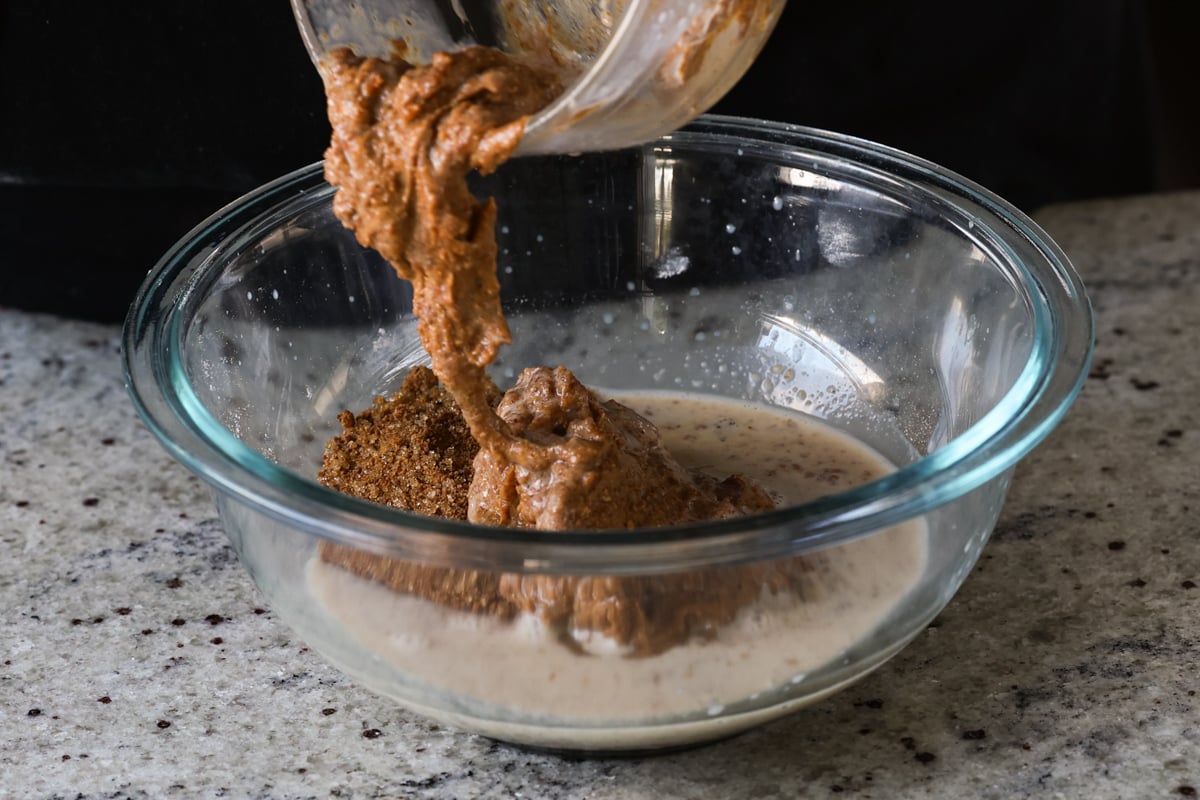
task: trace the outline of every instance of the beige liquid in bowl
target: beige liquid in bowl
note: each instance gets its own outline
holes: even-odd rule
[[[662,746],[655,733],[640,743],[638,726],[689,720],[678,736],[687,742],[707,738],[705,728],[726,725],[720,718],[727,707],[804,680],[806,674],[844,659],[847,650],[873,632],[918,582],[926,563],[927,534],[923,523],[915,521],[809,556],[814,566],[796,591],[774,595],[766,592],[709,639],[698,637],[650,657],[629,657],[613,640],[577,632],[573,648],[531,614],[508,620],[451,609],[422,598],[402,594],[314,558],[308,565],[309,588],[332,622],[383,663],[366,669],[401,672],[406,702],[436,716],[435,708],[472,706],[489,708],[488,717],[520,721],[516,728],[542,723],[573,729],[581,739],[536,742],[560,746]],[[615,397],[656,424],[668,449],[682,464],[719,475],[743,472],[769,492],[782,506],[800,503],[882,477],[895,467],[866,445],[806,415],[713,397],[667,393],[630,393]],[[527,733],[506,734],[504,723],[487,723],[487,734],[529,742]],[[578,732],[594,726],[595,735]]]

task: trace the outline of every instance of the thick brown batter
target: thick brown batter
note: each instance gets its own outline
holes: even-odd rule
[[[483,524],[550,530],[651,527],[725,517],[774,507],[766,493],[739,475],[722,480],[684,470],[665,450],[653,425],[626,407],[598,399],[564,367],[528,369],[496,405],[498,391],[484,370],[510,336],[501,309],[496,271],[495,203],[476,201],[466,185],[469,171],[491,172],[513,153],[528,116],[551,101],[558,89],[554,79],[495,50],[477,47],[438,56],[427,66],[360,58],[340,50],[326,70],[329,115],[335,133],[326,156],[326,178],[338,187],[333,210],[363,245],[377,249],[412,286],[420,336],[441,386],[416,369],[397,397],[357,416],[342,414],[344,433],[330,442],[320,480],[334,488],[415,511],[459,518]],[[649,578],[527,576],[425,567],[325,543],[322,558],[394,588],[459,608],[510,616],[519,610],[535,613],[555,627],[601,632],[642,655],[657,652],[727,622],[766,588],[781,590],[804,563],[718,569]],[[469,480],[463,465],[472,445],[477,445]],[[450,397],[462,415],[453,419]]]

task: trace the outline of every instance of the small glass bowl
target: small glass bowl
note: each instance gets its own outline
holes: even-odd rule
[[[389,57],[401,43],[406,60],[426,64],[435,53],[479,43],[556,66],[566,83],[562,95],[530,119],[516,151],[522,155],[568,154],[621,148],[643,142],[681,126],[715,104],[746,71],[774,29],[785,0],[743,0],[733,5],[724,0],[626,0],[569,3],[562,0],[489,0],[454,6],[451,14],[441,0],[291,0],[302,39],[319,70],[325,53],[346,45],[360,56]]]
[[[900,650],[943,608],[971,570],[1000,513],[1015,463],[1055,426],[1080,388],[1092,347],[1092,314],[1082,286],[1060,249],[1027,217],[983,189],[928,162],[876,144],[815,130],[735,118],[707,117],[640,148],[581,157],[518,158],[476,186],[499,200],[499,276],[514,339],[493,369],[502,387],[524,366],[564,364],[604,392],[685,392],[790,409],[864,442],[897,468],[882,477],[802,505],[737,519],[654,530],[541,532],[490,528],[407,513],[330,491],[315,481],[326,439],[340,431],[336,416],[394,391],[412,365],[427,363],[411,312],[411,289],[338,223],[318,164],[253,191],[201,224],[170,251],[149,275],[126,319],[123,362],[131,395],[144,420],[177,459],[213,486],[222,523],[247,570],[282,618],[317,652],[365,685],[422,714],[513,743],[587,751],[655,750],[722,738],[801,707],[856,681]],[[504,621],[447,608],[344,573],[320,556],[332,547],[378,561],[507,575],[573,576],[650,587],[642,599],[662,610],[694,602],[704,590],[686,576],[721,576],[798,558],[817,566],[788,613],[779,612],[768,593],[734,620],[651,656],[578,644],[526,617]],[[783,455],[801,452],[785,437],[773,445]]]

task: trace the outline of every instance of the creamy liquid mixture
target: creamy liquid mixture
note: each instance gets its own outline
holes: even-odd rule
[[[926,533],[922,523],[912,522],[810,557],[814,566],[797,593],[764,596],[709,639],[696,639],[649,657],[627,657],[615,643],[577,635],[583,653],[566,646],[531,614],[511,621],[450,609],[428,600],[399,593],[314,558],[307,567],[310,590],[334,623],[391,667],[407,674],[419,688],[411,701],[445,707],[435,697],[449,693],[487,706],[512,709],[515,717],[583,725],[630,722],[694,714],[720,715],[726,706],[802,680],[807,673],[842,659],[847,649],[871,633],[918,581],[926,561]],[[684,394],[636,393],[616,397],[658,426],[667,449],[685,465],[721,475],[744,472],[786,507],[884,476],[895,468],[867,446],[809,417],[731,401]]]

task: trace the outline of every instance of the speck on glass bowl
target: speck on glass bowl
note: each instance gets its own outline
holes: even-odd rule
[[[410,514],[329,491],[315,481],[326,439],[340,430],[336,417],[395,390],[412,365],[427,363],[411,314],[411,289],[337,222],[319,164],[286,175],[217,212],[176,245],[151,272],[133,304],[124,333],[124,364],[131,395],[141,415],[171,454],[213,486],[220,517],[245,567],[281,617],[316,651],[366,686],[416,712],[497,738],[535,746],[590,751],[656,750],[721,738],[795,710],[854,682],[896,653],[939,613],[968,575],[997,520],[1015,464],[1057,424],[1081,386],[1092,344],[1092,315],[1082,285],[1058,247],[1027,217],[982,188],[925,161],[877,144],[820,131],[734,118],[706,117],[638,149],[574,157],[521,158],[477,184],[499,200],[499,275],[514,338],[493,371],[503,386],[524,366],[565,364],[604,392],[687,392],[791,410],[864,442],[897,468],[879,479],[804,504],[735,520],[644,531],[538,532],[488,528]],[[764,562],[804,557],[815,578],[785,604],[768,592],[733,622],[655,655],[635,657],[603,641],[582,644],[525,617],[503,623],[396,592],[323,563],[317,553],[333,543],[377,560],[510,575],[603,576],[654,587],[647,601],[662,611],[698,600],[677,574],[730,575]],[[786,436],[771,448],[800,453]],[[866,602],[869,613],[844,615]]]

